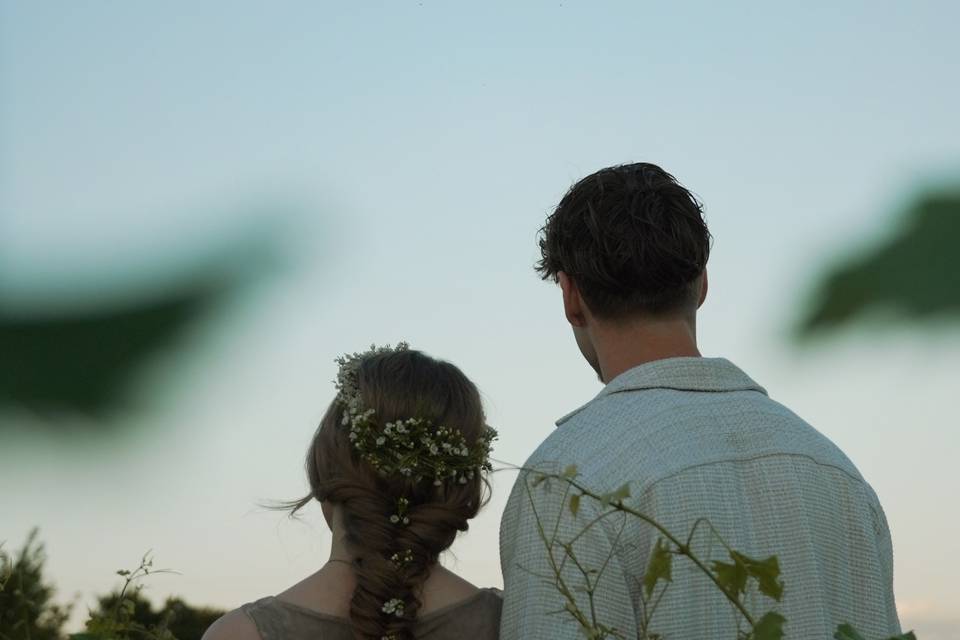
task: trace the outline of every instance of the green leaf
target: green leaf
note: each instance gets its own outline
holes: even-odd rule
[[[734,551],[730,554],[738,564],[742,564],[750,576],[757,580],[759,589],[763,594],[779,602],[782,598],[784,587],[783,582],[779,580],[780,570],[777,556],[773,556],[761,561],[756,560]]]
[[[611,503],[620,502],[630,496],[629,484],[624,484],[615,491],[605,493],[600,496],[600,500],[601,504],[604,508],[609,507]]]
[[[865,640],[850,624],[842,624],[838,626],[834,636],[834,640]]]
[[[660,580],[671,581],[672,556],[669,545],[664,543],[663,539],[658,539],[652,554],[645,574],[643,580],[644,589],[646,593],[646,597],[649,599],[657,584]]]
[[[838,626],[833,638],[836,640],[865,640],[863,636],[856,631],[850,624],[842,624]],[[917,640],[915,635],[912,631],[891,637],[885,640]]]
[[[783,626],[786,620],[783,616],[776,612],[772,611],[764,615],[756,624],[753,630],[753,636],[754,640],[781,640],[784,636]]]
[[[734,598],[738,598],[745,593],[747,580],[749,576],[744,565],[734,557],[734,563],[731,564],[718,561],[713,561],[713,571],[721,588]]]
[[[613,495],[613,499],[616,501],[621,501],[626,499],[630,497],[630,491],[629,484],[623,484]]]
[[[578,513],[580,503],[581,495],[579,494],[575,494],[570,496],[569,503],[569,509],[575,518]]]
[[[571,464],[566,467],[562,473],[562,477],[569,479],[573,479],[577,475],[578,471],[576,464]]]

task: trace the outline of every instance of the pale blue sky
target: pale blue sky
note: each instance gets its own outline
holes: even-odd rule
[[[534,276],[535,231],[571,182],[604,165],[639,160],[659,162],[702,197],[716,245],[710,262],[711,294],[701,318],[702,351],[730,358],[844,448],[880,494],[894,534],[899,604],[904,622],[934,632],[956,622],[960,520],[951,508],[958,483],[949,479],[960,444],[951,407],[958,381],[956,328],[918,337],[900,332],[856,332],[803,353],[784,339],[814,277],[837,251],[882,236],[898,206],[923,185],[960,177],[958,5],[951,3],[688,4],[668,7],[638,2],[468,3],[246,3],[0,2],[0,288],[10,297],[55,298],[77,304],[118,287],[140,287],[175,257],[180,269],[249,230],[278,227],[294,260],[288,271],[224,311],[153,372],[162,393],[144,400],[150,410],[131,419],[151,435],[117,441],[31,440],[0,448],[1,537],[17,542],[34,523],[42,526],[53,574],[65,595],[106,590],[113,570],[135,561],[147,547],[184,576],[157,576],[151,590],[227,607],[281,589],[319,565],[328,539],[314,512],[302,525],[256,509],[257,500],[291,497],[304,489],[300,460],[314,425],[332,396],[333,358],[340,352],[400,339],[458,364],[481,386],[501,435],[497,457],[521,463],[561,416],[599,391],[591,371],[581,361],[559,311],[558,291]],[[496,526],[510,478],[502,477],[487,512],[456,548],[456,564],[471,580],[497,585]],[[3,416],[32,427],[27,416]]]

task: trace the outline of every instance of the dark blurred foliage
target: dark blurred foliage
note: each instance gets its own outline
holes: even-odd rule
[[[97,598],[97,606],[89,612],[86,632],[70,635],[71,639],[116,639],[136,637],[173,640],[199,640],[207,629],[224,611],[208,607],[193,607],[180,598],[168,597],[162,607],[155,609],[152,603],[143,596],[141,585],[132,586],[131,582],[150,574],[140,570],[117,572],[127,580],[124,589]],[[34,528],[21,549],[13,554],[0,551],[0,640],[63,640],[68,637],[63,630],[71,608],[53,603],[54,587],[46,582],[43,574],[46,557],[43,545],[37,541],[38,533]]]
[[[179,598],[168,598],[162,607],[155,609],[152,603],[143,596],[142,591],[137,591],[123,596],[133,602],[131,620],[145,628],[165,628],[178,640],[199,640],[210,625],[218,618],[224,615],[225,611],[207,607],[192,607]],[[118,591],[108,595],[99,597],[97,614],[107,615],[116,608],[120,595]]]
[[[92,416],[101,416],[122,401],[142,367],[153,357],[171,347],[190,325],[199,319],[225,293],[223,285],[206,284],[167,293],[148,299],[114,308],[101,308],[72,314],[0,316],[0,406],[5,404],[23,407],[41,414],[73,411]]]
[[[928,319],[945,318],[960,320],[960,196],[960,192],[929,193],[916,199],[903,214],[901,224],[891,239],[868,251],[838,264],[821,276],[809,311],[796,327],[799,338],[813,337],[852,323],[875,311],[891,311],[900,322],[913,323]]]
[[[287,266],[282,237],[275,227],[251,228],[211,249],[208,254],[193,260],[193,267],[185,269],[171,261],[168,274],[156,273],[154,282],[123,283],[123,290],[102,290],[96,300],[88,300],[80,307],[63,308],[50,298],[44,304],[18,307],[0,297],[0,412],[8,408],[26,410],[44,418],[53,427],[63,422],[56,419],[74,413],[94,420],[87,424],[104,425],[106,417],[129,406],[130,391],[139,383],[141,375],[157,357],[173,350],[193,327],[219,305],[267,273]],[[11,422],[0,419],[0,430]]]
[[[11,554],[4,552],[0,554],[0,640],[57,640],[62,637],[61,630],[69,615],[69,608],[58,606],[52,602],[55,591],[52,585],[45,582],[43,572],[46,557],[43,545],[37,542],[37,530],[33,529],[19,552]]]

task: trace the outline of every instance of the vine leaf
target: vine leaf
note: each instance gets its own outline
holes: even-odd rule
[[[778,579],[780,575],[780,570],[777,556],[773,556],[761,561],[755,560],[735,551],[730,553],[736,562],[742,564],[749,575],[757,581],[759,589],[763,594],[779,602],[782,598],[784,586],[782,581]]]
[[[834,635],[834,640],[865,640],[850,624],[843,624],[839,625]]]
[[[631,496],[630,491],[629,484],[625,483],[615,491],[606,493],[601,495],[600,498],[601,503],[604,508],[608,507],[612,503],[622,502],[622,501]]]
[[[647,598],[650,598],[657,584],[660,580],[671,581],[672,556],[669,545],[665,543],[662,538],[657,540],[655,547],[651,555],[647,570],[644,576],[643,583]]]
[[[783,626],[786,620],[783,616],[776,612],[772,611],[767,613],[758,621],[753,630],[753,636],[754,640],[781,640],[784,636]]]
[[[756,580],[761,593],[779,602],[782,598],[784,586],[779,578],[780,574],[779,562],[776,556],[771,556],[764,560],[756,560],[736,551],[731,551],[730,556],[733,562],[729,563],[713,561],[713,571],[723,589],[732,596],[737,597],[746,593],[747,581],[751,578]]]
[[[721,588],[732,597],[737,599],[746,592],[746,586],[749,575],[743,563],[738,561],[735,552],[733,555],[734,563],[727,563],[719,561],[713,561],[713,571]]]
[[[865,640],[863,636],[856,631],[850,624],[842,624],[838,626],[833,638],[836,640]],[[891,637],[887,640],[916,640],[916,635],[912,632],[909,632]]]

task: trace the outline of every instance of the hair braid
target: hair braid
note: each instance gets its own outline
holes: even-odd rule
[[[494,432],[486,424],[477,388],[453,365],[430,358],[419,352],[405,349],[389,353],[378,352],[357,360],[356,378],[345,381],[361,400],[362,411],[349,403],[334,401],[322,421],[306,459],[312,498],[339,506],[357,582],[350,603],[350,619],[356,640],[413,640],[415,623],[422,603],[422,587],[441,554],[468,525],[485,500],[486,480],[482,473],[462,472],[448,465],[443,475],[430,476],[387,473],[359,447],[349,417],[360,416],[366,429],[379,429],[374,438],[387,437],[387,426],[393,421],[414,418],[435,425],[451,425],[465,444],[463,460],[472,460],[469,448],[487,447]],[[294,510],[306,504],[307,498],[294,504]],[[376,416],[376,424],[369,421],[367,411]],[[435,436],[439,449],[446,442]]]

